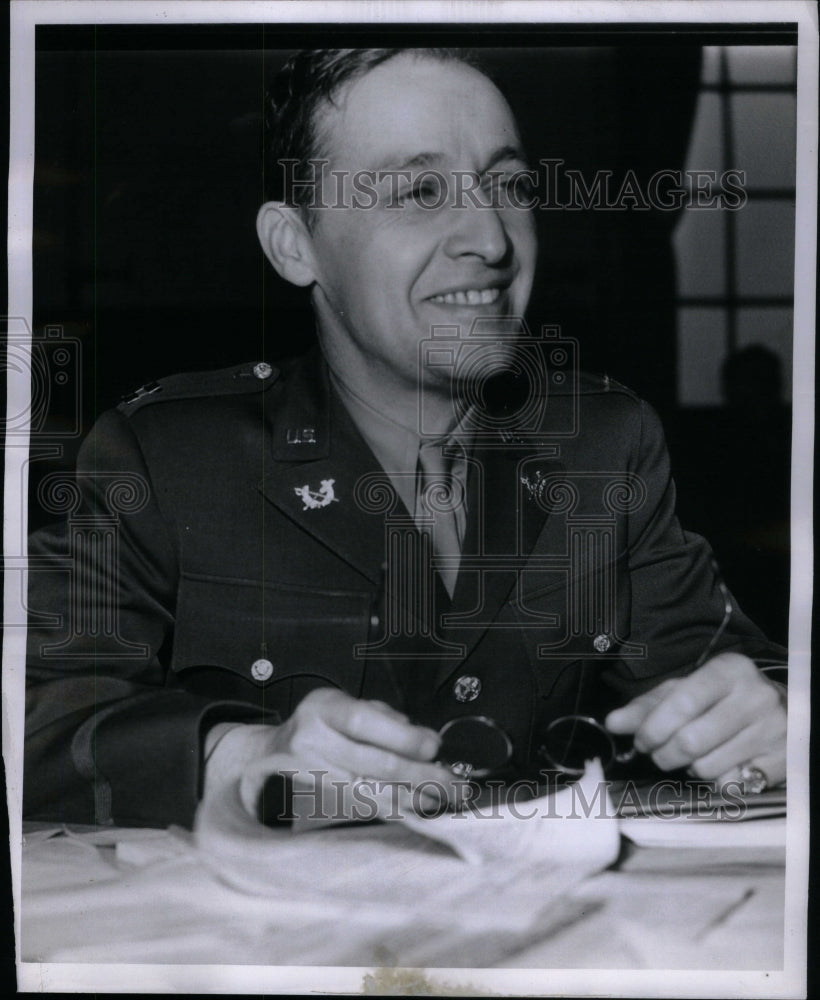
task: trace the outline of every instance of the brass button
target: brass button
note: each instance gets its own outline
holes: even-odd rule
[[[268,659],[262,658],[255,661],[251,667],[251,674],[254,680],[260,682],[264,682],[268,680],[273,676],[274,670],[273,664]]]
[[[260,362],[253,367],[253,375],[259,379],[268,379],[272,373],[272,366],[265,362]]]
[[[600,653],[604,653],[610,650],[612,644],[609,636],[605,634],[598,634],[593,641],[593,645],[596,651]]]
[[[463,675],[457,679],[452,690],[457,701],[464,703],[471,702],[478,698],[482,687],[481,681],[478,677],[467,675]]]

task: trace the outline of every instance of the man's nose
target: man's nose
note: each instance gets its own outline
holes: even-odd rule
[[[508,253],[511,246],[509,238],[501,218],[499,209],[487,206],[471,204],[454,206],[451,210],[450,230],[445,243],[445,250],[450,257],[475,256],[490,264],[500,264]]]

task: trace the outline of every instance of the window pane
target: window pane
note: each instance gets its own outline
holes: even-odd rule
[[[673,234],[673,244],[676,256],[677,274],[677,293],[681,296],[723,296],[726,290],[725,255],[725,213],[720,210],[707,210],[685,209],[680,216]]]
[[[794,227],[794,205],[784,201],[750,200],[743,209],[735,212],[736,234],[736,281],[739,294],[757,296],[793,296]]]
[[[712,93],[701,93],[699,97],[686,159],[686,169],[713,170],[719,173],[724,169],[723,160],[723,142],[721,120],[720,96]]]
[[[793,188],[795,183],[795,124],[796,104],[794,94],[782,94],[745,93],[732,96],[732,109],[734,152],[732,166],[746,171],[746,186],[751,187],[776,187]]]
[[[737,347],[741,348],[753,344],[762,344],[778,355],[782,365],[782,376],[785,401],[791,401],[792,395],[793,318],[793,313],[791,309],[773,307],[743,308],[737,311]]]
[[[720,82],[720,60],[721,46],[704,46],[702,50],[701,84],[715,84]]]
[[[680,406],[703,406],[720,405],[722,401],[720,386],[720,366],[726,354],[726,311],[719,308],[683,308],[678,309],[678,395]]]
[[[796,49],[792,46],[732,46],[727,48],[730,81],[737,84],[752,83],[795,83],[796,57]]]

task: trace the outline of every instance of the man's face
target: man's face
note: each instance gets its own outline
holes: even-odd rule
[[[460,63],[446,63],[407,54],[393,58],[356,81],[319,118],[322,152],[330,161],[329,168],[345,177],[345,207],[318,208],[312,235],[316,275],[313,296],[324,351],[339,374],[361,371],[361,365],[399,389],[418,387],[419,342],[430,337],[432,326],[459,326],[463,337],[477,317],[523,316],[532,286],[536,254],[535,232],[531,213],[505,202],[504,177],[526,168],[513,115],[497,88],[481,73]],[[378,194],[374,207],[352,207],[352,177],[360,171],[386,172],[383,181],[368,179]],[[335,184],[323,191],[324,204],[335,205]],[[425,381],[435,384],[444,374],[425,373]],[[439,191],[438,174],[444,178],[449,190]],[[474,192],[457,197],[458,186]],[[359,196],[360,204],[374,199]]]

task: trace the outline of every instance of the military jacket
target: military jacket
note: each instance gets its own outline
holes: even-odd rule
[[[315,687],[336,686],[357,697],[382,699],[433,729],[463,715],[489,717],[511,737],[516,767],[533,763],[548,720],[572,712],[599,714],[726,648],[770,658],[773,649],[735,605],[729,617],[706,541],[682,530],[674,514],[674,490],[660,422],[647,404],[609,378],[581,375],[513,414],[492,411],[471,443],[467,484],[468,520],[457,586],[451,600],[438,579],[433,556],[331,386],[321,356],[313,353],[275,369],[263,363],[168,378],[143,388],[99,420],[81,450],[75,480],[44,483],[43,498],[64,519],[31,539],[25,816],[55,820],[140,825],[191,824],[201,790],[203,736],[210,726],[226,720],[278,723]]]

